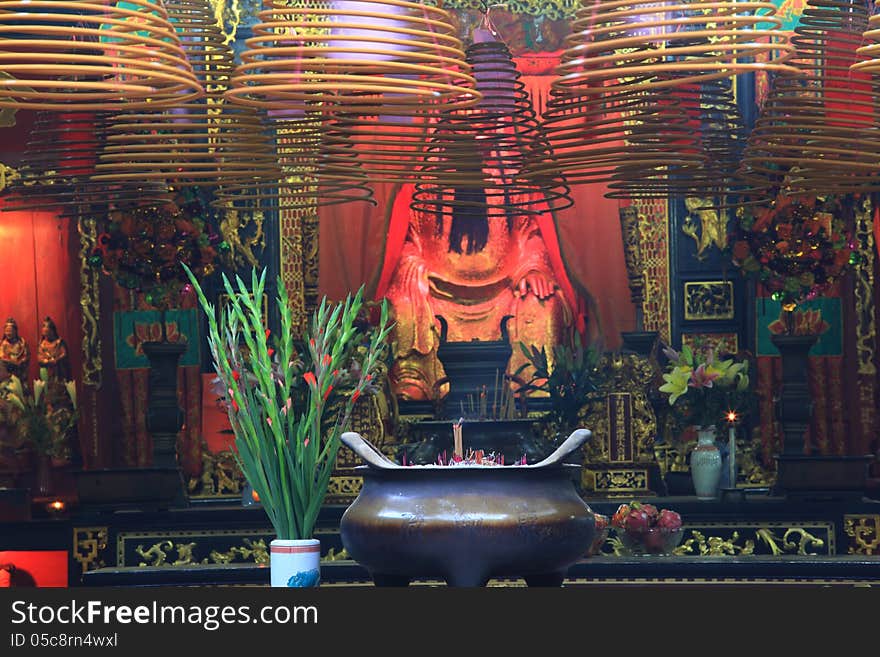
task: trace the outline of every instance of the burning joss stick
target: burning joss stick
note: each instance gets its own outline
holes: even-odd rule
[[[454,457],[463,458],[462,424],[463,422],[463,416],[458,422],[453,425],[454,448],[453,453]]]

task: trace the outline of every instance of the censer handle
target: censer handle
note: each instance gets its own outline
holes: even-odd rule
[[[369,465],[381,469],[392,469],[402,467],[389,459],[383,454],[373,445],[359,434],[355,432],[346,432],[340,435],[341,441],[358,455]]]
[[[554,452],[540,462],[530,466],[535,468],[551,466],[556,464],[583,445],[593,434],[587,429],[578,429],[573,432]]]

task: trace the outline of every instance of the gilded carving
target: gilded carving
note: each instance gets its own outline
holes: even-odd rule
[[[593,431],[594,438],[585,445],[584,463],[611,463],[610,433],[617,424],[609,415],[609,407],[616,415],[618,404],[609,405],[608,395],[628,394],[630,448],[625,451],[632,454],[632,461],[636,463],[653,462],[653,441],[656,430],[656,419],[644,389],[644,382],[651,380],[655,372],[649,360],[635,354],[617,354],[602,355],[597,364],[597,378],[601,383],[598,391],[587,400],[580,413],[581,421]]]
[[[856,224],[855,236],[861,263],[854,270],[854,294],[856,305],[856,346],[858,361],[858,373],[873,376],[877,373],[874,361],[874,342],[876,335],[874,304],[874,241],[872,207],[870,201],[866,198],[857,206],[855,218]]]
[[[682,226],[683,233],[694,240],[696,244],[696,257],[700,260],[705,259],[707,250],[713,245],[722,251],[727,245],[727,217],[716,209],[708,207],[716,203],[710,198],[689,197],[685,199],[685,204],[688,211]]]
[[[641,469],[627,469],[623,470],[600,470],[594,471],[584,470],[582,476],[585,485],[592,484],[589,488],[598,493],[602,493],[610,496],[626,494],[643,493],[649,492],[647,470]]]
[[[303,256],[304,298],[306,311],[310,313],[317,307],[319,300],[318,288],[319,278],[319,224],[317,212],[305,214],[303,221],[303,235],[302,242]]]
[[[852,539],[848,548],[848,554],[871,555],[877,554],[880,547],[880,515],[845,515],[843,528],[846,535]]]
[[[0,162],[0,193],[12,183],[20,178],[20,174],[14,169]],[[1,123],[0,127],[2,127]]]
[[[694,282],[690,281],[684,283],[684,320],[728,320],[734,318],[734,302],[733,283],[729,281],[706,281]]]
[[[790,528],[785,531],[780,539],[772,529],[766,527],[756,530],[757,537],[768,545],[773,555],[789,554],[794,553],[801,555],[814,555],[818,552],[808,550],[814,547],[819,548],[824,547],[825,541],[800,527]],[[789,539],[794,536],[798,539],[796,543]]]
[[[244,478],[236,462],[233,452],[229,450],[214,453],[209,450],[207,444],[202,442],[202,467],[201,474],[197,477],[191,477],[188,481],[189,498],[236,497],[241,494],[244,483]]]
[[[97,241],[97,221],[93,218],[80,216],[78,220],[78,233],[80,237],[80,278],[81,284],[80,305],[82,312],[83,339],[82,344],[83,355],[82,370],[82,380],[84,384],[100,387],[102,367],[101,346],[99,327],[100,315],[99,286],[99,270],[89,265],[88,259]]]
[[[682,333],[682,344],[688,346],[692,349],[701,348],[710,348],[714,349],[716,353],[728,353],[735,354],[739,352],[738,334],[734,333],[701,333],[697,334],[687,333]]]
[[[713,536],[706,537],[701,531],[691,530],[691,536],[674,549],[673,553],[679,555],[691,554],[695,553],[701,556],[746,555],[753,554],[755,549],[755,540],[744,540],[743,545],[738,544],[741,538],[739,531],[733,531],[729,539]]]
[[[109,528],[105,526],[97,526],[93,527],[73,527],[73,548],[72,552],[74,559],[81,565],[82,573],[104,567],[105,563],[102,554],[107,549]]]
[[[220,552],[216,550],[212,550],[208,558],[203,560],[202,563],[208,563],[227,564],[237,560],[245,562],[251,561],[255,563],[265,565],[269,564],[270,559],[268,549],[265,540],[261,539],[256,539],[244,538],[242,546],[235,546],[224,552]]]
[[[645,279],[644,300],[642,305],[644,320],[644,331],[658,331],[661,339],[667,343],[671,341],[671,318],[669,289],[670,281],[669,252],[669,230],[668,205],[666,199],[638,199],[633,202],[639,215],[640,250]]]
[[[223,207],[219,230],[229,249],[221,252],[221,256],[227,268],[234,270],[246,265],[258,268],[259,260],[254,252],[255,248],[264,249],[266,245],[263,227],[264,217],[261,211],[246,212],[234,207],[231,202],[227,202]]]
[[[636,305],[637,310],[641,312],[641,307],[644,297],[645,278],[639,236],[639,216],[635,206],[627,206],[619,209],[619,213],[625,260],[628,277],[628,284],[630,289],[632,302]]]
[[[360,476],[331,476],[326,497],[328,503],[342,503],[349,502],[358,496],[363,484],[363,478]]]

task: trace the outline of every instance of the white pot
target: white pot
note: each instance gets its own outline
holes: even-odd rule
[[[318,539],[289,540],[285,539],[273,539],[270,544],[270,574],[272,587],[307,587],[320,586],[320,543]]]
[[[716,426],[705,427],[698,427],[698,443],[691,454],[690,468],[695,491],[697,498],[705,500],[717,498],[722,468],[722,457],[719,449],[716,444]]]

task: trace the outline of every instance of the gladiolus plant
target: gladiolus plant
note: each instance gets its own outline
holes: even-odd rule
[[[224,275],[221,281],[230,300],[221,309],[219,317],[190,270],[186,269],[208,321],[208,340],[215,368],[226,396],[228,414],[235,437],[235,453],[240,469],[256,493],[279,539],[311,539],[316,519],[325,498],[343,432],[350,430],[352,412],[357,399],[369,389],[382,360],[389,331],[387,303],[383,301],[378,329],[366,334],[355,323],[363,304],[363,288],[340,304],[330,305],[325,298],[314,313],[304,339],[304,353],[297,352],[292,331],[292,321],[287,292],[282,280],[278,279],[277,305],[280,313],[280,333],[275,337],[264,323],[261,301],[264,293],[266,272],[253,271],[250,288],[237,276],[234,284]]]

